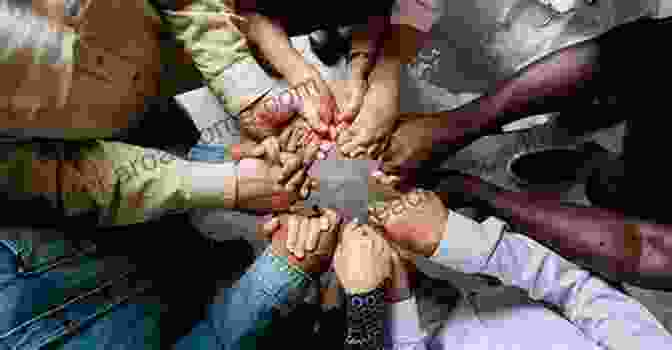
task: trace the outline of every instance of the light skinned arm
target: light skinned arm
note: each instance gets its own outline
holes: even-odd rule
[[[589,272],[566,260],[537,242],[522,235],[508,232],[505,223],[493,217],[481,224],[456,213],[450,212],[442,240],[432,259],[466,273],[484,273],[499,278],[505,284],[521,288],[526,291],[532,299],[545,301],[557,306],[569,320],[600,347],[611,350],[630,349],[634,347],[665,348],[672,346],[672,336],[646,308],[633,298],[620,292]]]

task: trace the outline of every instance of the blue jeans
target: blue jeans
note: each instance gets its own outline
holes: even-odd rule
[[[193,146],[191,150],[189,156],[190,160],[205,162],[211,162],[215,163],[220,162],[231,161],[228,145],[216,144],[208,144],[200,143]]]
[[[0,335],[0,349],[37,349],[47,343],[60,341],[59,349],[157,349],[163,349],[159,336],[161,332],[158,328],[161,308],[160,302],[155,305],[131,302],[118,304],[109,312],[99,313],[100,305],[86,302],[86,298],[76,299],[71,303],[53,303],[60,287],[73,278],[74,274],[52,273],[22,273],[17,264],[16,248],[10,241],[0,240]],[[209,308],[206,318],[198,323],[189,334],[179,340],[173,349],[255,349],[256,337],[271,323],[272,309],[288,302],[292,292],[305,287],[310,280],[302,271],[289,265],[286,258],[273,256],[268,249],[255,262],[234,286],[223,290]],[[42,313],[60,306],[60,311],[52,313]],[[80,323],[84,327],[71,327]]]

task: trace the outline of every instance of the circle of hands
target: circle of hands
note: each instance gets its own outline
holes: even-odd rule
[[[260,225],[259,231],[262,238],[271,240],[271,248],[274,255],[287,257],[290,264],[298,267],[308,274],[318,274],[329,269],[332,263],[337,276],[341,284],[348,294],[362,294],[377,288],[385,288],[387,300],[392,302],[402,300],[412,286],[414,261],[415,256],[432,256],[436,250],[441,239],[448,216],[448,211],[435,193],[419,189],[414,189],[393,200],[384,202],[377,206],[369,208],[369,224],[360,224],[355,220],[345,223],[336,211],[328,208],[321,208],[311,215],[292,213],[283,213]]]
[[[320,185],[308,175],[308,170],[314,161],[327,158],[329,152],[335,149],[338,159],[373,159],[383,161],[383,169],[390,173],[398,172],[404,162],[426,157],[431,144],[427,144],[426,133],[436,126],[425,116],[399,116],[397,96],[381,89],[369,87],[366,81],[355,80],[335,82],[333,92],[321,78],[312,78],[275,96],[264,98],[240,115],[241,136],[247,140],[232,149],[233,157],[241,160],[238,190],[238,204],[240,208],[253,209],[273,208],[276,216],[258,229],[263,237],[272,241],[271,247],[276,255],[287,257],[290,263],[309,273],[324,272],[333,264],[340,282],[349,293],[362,293],[385,285],[391,300],[399,297],[409,284],[409,274],[414,256],[431,256],[437,248],[448,216],[447,210],[435,193],[418,189],[396,194],[393,199],[377,203],[369,208],[369,224],[361,225],[356,222],[342,223],[338,213],[328,208],[303,208],[295,202],[306,197]],[[372,177],[377,184],[390,185],[399,180],[398,176],[379,173]],[[410,152],[403,151],[409,137],[419,141]],[[384,96],[394,96],[394,103],[386,104]]]

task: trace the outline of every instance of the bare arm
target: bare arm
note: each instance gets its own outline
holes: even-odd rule
[[[569,106],[591,103],[595,96],[595,84],[600,72],[599,58],[600,47],[596,41],[589,41],[554,53],[533,64],[511,79],[503,82],[493,89],[493,91],[455,110],[440,112],[438,116],[449,121],[446,125],[446,132],[435,132],[435,143],[458,144],[465,145],[477,138],[497,130],[507,123],[536,114],[561,111]],[[454,131],[457,127],[459,132]]]
[[[584,265],[613,279],[650,289],[668,289],[672,280],[672,227],[668,225],[661,225],[630,218],[616,212],[600,208],[574,206],[565,204],[544,194],[507,191],[474,177],[454,177],[442,184],[443,196],[448,196],[449,192],[465,192],[493,208],[496,215],[519,227],[529,237],[551,248],[567,259]]]

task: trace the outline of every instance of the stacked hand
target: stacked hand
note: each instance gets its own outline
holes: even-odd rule
[[[241,131],[249,138],[258,142],[270,136],[279,136],[283,130],[287,127],[292,119],[298,115],[305,121],[312,131],[323,137],[329,137],[334,117],[337,112],[337,107],[335,99],[327,85],[317,73],[313,73],[310,78],[299,84],[284,91],[278,95],[268,97],[255,104],[249,109],[243,112],[240,117]]]
[[[385,280],[392,276],[393,250],[381,234],[368,225],[360,225],[355,221],[346,224],[334,256],[334,268],[340,282],[349,294],[362,294],[382,286]]]
[[[361,107],[353,108],[348,111],[359,110],[356,114],[352,112],[340,114],[337,118],[337,130],[340,130],[337,140],[339,151],[346,156],[352,158],[363,157],[375,160],[384,149],[394,129],[395,123],[399,115],[399,107],[398,86],[389,86],[382,84],[373,85],[363,92],[363,87],[357,89],[357,85],[353,83],[354,87],[349,87],[355,91],[352,104],[357,106],[361,97]]]
[[[251,143],[246,143],[234,146],[232,151],[234,159],[241,159],[238,170],[238,186],[237,207],[243,209],[265,211],[281,211],[286,210],[300,198],[305,199],[317,184],[315,180],[307,176],[307,163],[314,159],[317,152],[317,147],[306,148],[303,152],[285,152],[283,147],[275,137],[269,137],[259,144]]]
[[[272,239],[271,249],[275,255],[287,257],[290,263],[308,273],[318,273],[326,271],[329,267],[338,241],[338,234],[340,230],[340,219],[334,210],[322,209],[318,217],[310,217],[300,214],[283,214],[262,225],[260,232],[263,238]]]
[[[369,219],[376,225],[382,227],[386,238],[413,253],[428,257],[434,254],[443,236],[448,217],[448,211],[435,193],[420,189],[416,189],[404,194],[400,199],[391,200],[369,208]]]

